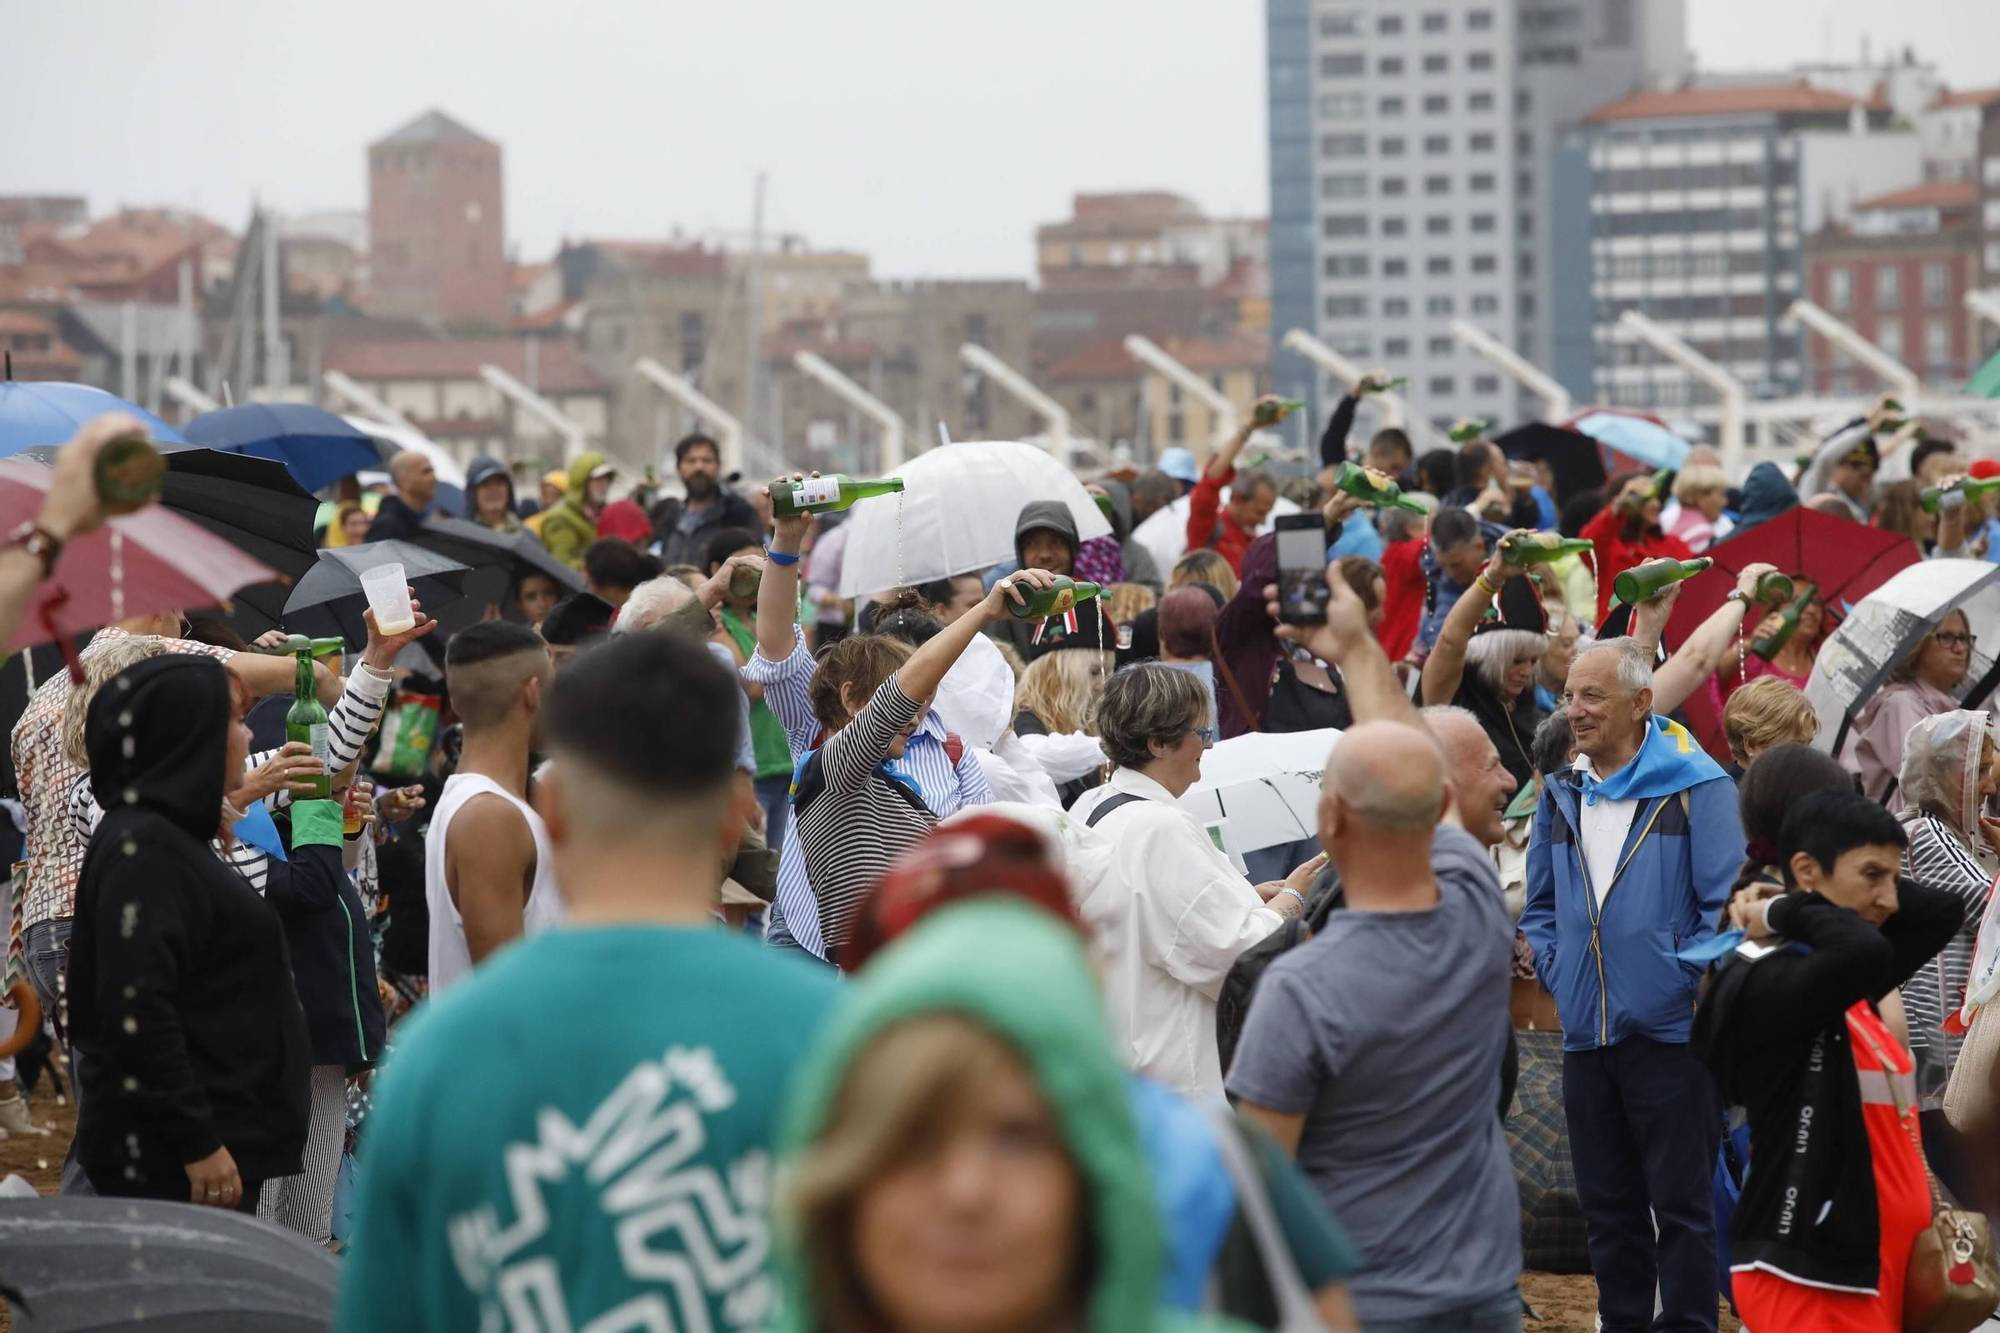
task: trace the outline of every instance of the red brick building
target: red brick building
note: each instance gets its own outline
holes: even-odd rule
[[[504,201],[501,147],[434,109],[369,147],[371,269],[368,302],[372,312],[390,316],[504,328],[510,316],[509,266],[504,250]]]
[[[1807,294],[1814,301],[1934,386],[1956,389],[1979,364],[1977,334],[1963,297],[1979,281],[1980,241],[1978,185],[1971,180],[1934,180],[1858,202],[1845,225],[1828,228],[1809,238],[1806,245]],[[1837,395],[1875,392],[1881,386],[1877,377],[1817,334],[1807,333],[1806,379],[1810,391]]]

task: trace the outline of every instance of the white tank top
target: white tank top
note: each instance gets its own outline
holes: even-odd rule
[[[430,919],[428,956],[430,993],[435,993],[464,978],[473,970],[461,915],[449,892],[445,870],[448,831],[454,815],[469,799],[482,794],[495,794],[517,808],[535,840],[536,860],[532,886],[523,911],[524,937],[534,936],[562,921],[562,907],[554,873],[551,846],[545,823],[532,807],[483,775],[459,773],[446,780],[429,827],[426,844],[426,894]]]

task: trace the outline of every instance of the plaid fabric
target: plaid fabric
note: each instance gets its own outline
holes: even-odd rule
[[[1506,1135],[1519,1190],[1524,1263],[1528,1269],[1559,1274],[1589,1273],[1590,1269],[1584,1218],[1578,1199],[1562,1101],[1562,1048],[1560,1032],[1517,1031],[1520,1061],[1515,1105],[1506,1123]]]

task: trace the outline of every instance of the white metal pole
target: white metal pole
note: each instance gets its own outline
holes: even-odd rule
[[[281,274],[279,256],[278,217],[274,211],[266,211],[263,238],[262,288],[263,306],[263,330],[265,350],[264,380],[268,399],[281,400],[288,383],[289,375],[281,324]]]
[[[1066,409],[986,348],[967,341],[959,349],[960,358],[970,367],[982,373],[1046,420],[1049,452],[1067,466],[1072,429],[1071,419]]]
[[[741,421],[700,392],[687,378],[668,371],[656,359],[644,356],[634,363],[634,371],[650,381],[674,402],[717,431],[722,449],[721,467],[724,474],[739,471],[745,466],[745,432]]]
[[[1301,328],[1287,331],[1282,341],[1285,347],[1313,363],[1336,378],[1351,384],[1362,376],[1364,368]],[[1381,410],[1386,425],[1402,429],[1413,436],[1429,433],[1419,429],[1411,419],[1406,400],[1395,390],[1384,390],[1369,395]]]
[[[2000,291],[1969,290],[1964,297],[1965,306],[1976,315],[2000,328]]]
[[[1801,298],[1794,302],[1788,313],[1869,367],[1895,391],[1906,409],[1914,412],[1921,388],[1917,375],[1901,362],[1811,301]]]
[[[552,402],[498,366],[488,363],[479,367],[482,378],[497,391],[535,416],[564,438],[566,445],[566,461],[572,462],[585,448],[585,434],[578,424]]]
[[[755,424],[762,407],[762,374],[761,339],[764,320],[763,259],[763,222],[766,175],[760,171],[756,176],[753,203],[751,250],[746,282],[746,350],[744,410],[746,419]]]
[[[1624,328],[1701,381],[1718,394],[1720,405],[1718,436],[1724,469],[1733,477],[1741,477],[1745,456],[1748,393],[1741,381],[1673,333],[1636,311],[1626,311],[1619,319],[1619,327]]]
[[[1570,416],[1573,410],[1573,401],[1568,391],[1558,382],[1497,338],[1460,317],[1451,321],[1450,329],[1457,340],[1488,360],[1517,383],[1543,399],[1545,403],[1544,421],[1558,422]]]
[[[1133,334],[1126,337],[1124,347],[1131,356],[1159,372],[1208,407],[1214,419],[1214,439],[1219,442],[1234,434],[1238,425],[1238,415],[1235,406],[1207,381],[1176,360],[1152,341],[1140,335]]]
[[[220,403],[180,375],[165,376],[161,386],[163,393],[197,414],[219,409]]]
[[[895,411],[814,352],[798,352],[793,361],[800,371],[823,385],[857,410],[874,420],[881,432],[881,471],[886,474],[899,470],[905,460],[905,426]]]

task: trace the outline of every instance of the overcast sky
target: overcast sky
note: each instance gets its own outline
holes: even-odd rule
[[[8,118],[0,139],[0,193],[83,193],[100,212],[122,204],[189,204],[238,229],[256,193],[286,211],[366,207],[364,145],[435,105],[505,145],[509,242],[523,258],[546,257],[564,236],[663,237],[673,228],[748,227],[755,172],[769,172],[767,223],[825,246],[865,249],[882,276],[1028,275],[1033,225],[1064,216],[1075,189],[1174,188],[1219,214],[1265,212],[1264,18],[1262,0],[1009,0],[1003,5],[924,0],[589,0],[530,5],[511,0],[222,0],[0,0]],[[1703,69],[1776,65],[1910,43],[1956,86],[2000,85],[2000,2],[1972,0],[1688,0],[1690,40]]]

